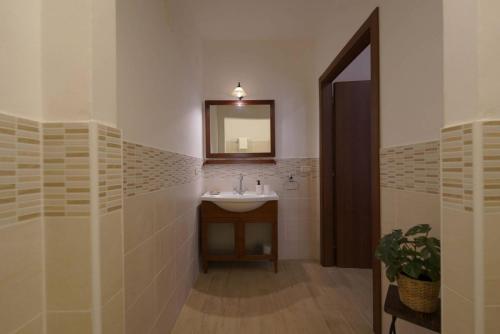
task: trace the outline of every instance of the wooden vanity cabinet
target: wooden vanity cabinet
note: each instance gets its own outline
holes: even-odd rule
[[[215,204],[209,201],[202,201],[200,213],[201,251],[203,269],[206,274],[209,262],[228,261],[271,261],[274,265],[274,271],[277,272],[278,250],[278,201],[274,201],[269,201],[260,207],[252,211],[240,213],[227,211],[222,209]],[[264,254],[263,248],[261,251],[249,250],[247,240],[252,229],[257,227],[269,231],[268,242],[271,246],[271,250],[270,254]],[[222,238],[223,234],[232,238],[229,243],[232,249],[220,250],[214,249],[210,247],[210,240],[216,239],[218,235]],[[229,231],[222,233],[217,231],[223,227]],[[211,229],[215,230],[211,236]]]

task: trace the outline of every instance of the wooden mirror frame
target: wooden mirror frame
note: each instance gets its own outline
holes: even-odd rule
[[[224,159],[224,161],[220,160],[208,160],[207,163],[219,162],[222,163],[236,163],[240,162],[245,163],[263,162],[262,163],[275,160],[246,160],[249,158],[275,158],[275,100],[241,100],[243,101],[235,100],[206,100],[205,103],[204,121],[205,125],[205,155],[207,159]],[[271,131],[270,135],[271,143],[271,152],[253,153],[211,153],[210,132],[210,106],[215,105],[237,105],[242,102],[245,105],[270,105],[270,121]]]

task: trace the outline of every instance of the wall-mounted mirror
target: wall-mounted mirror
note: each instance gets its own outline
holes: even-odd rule
[[[274,100],[248,100],[244,101],[225,100],[221,101],[205,101],[206,158],[220,158],[231,159],[236,158],[275,157],[274,121]]]

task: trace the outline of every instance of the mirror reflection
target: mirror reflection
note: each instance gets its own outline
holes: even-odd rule
[[[267,104],[258,105],[258,104],[247,105],[243,104],[229,104],[225,105],[211,105],[209,110],[210,138],[210,149],[211,153],[271,153],[271,106]]]

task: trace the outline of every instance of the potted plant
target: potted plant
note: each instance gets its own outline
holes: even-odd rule
[[[437,310],[439,304],[440,280],[440,241],[436,238],[428,236],[432,228],[426,224],[421,224],[411,228],[405,233],[399,229],[395,230],[391,233],[384,236],[381,240],[374,255],[386,265],[386,275],[390,282],[397,281],[401,301],[407,306],[412,309],[419,312],[431,313]]]

